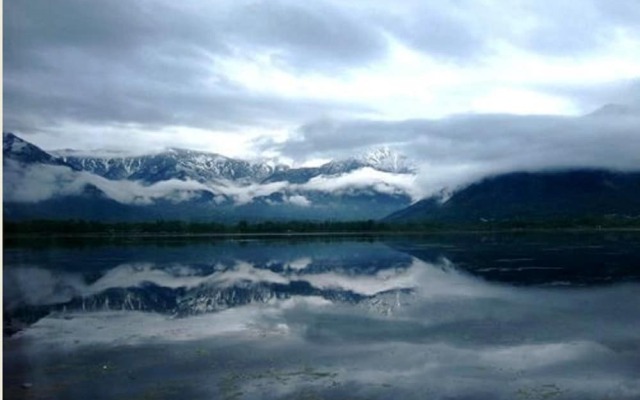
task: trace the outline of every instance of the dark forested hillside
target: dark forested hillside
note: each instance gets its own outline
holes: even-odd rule
[[[488,178],[455,192],[450,198],[443,202],[434,197],[424,199],[405,209],[390,215],[383,220],[390,222],[443,222],[468,223],[504,221],[545,221],[592,218],[638,218],[640,214],[640,172],[627,173],[598,170],[574,170],[564,171],[529,173],[523,172],[506,174]]]

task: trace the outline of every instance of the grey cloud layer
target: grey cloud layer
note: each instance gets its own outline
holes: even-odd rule
[[[374,121],[321,121],[304,126],[299,130],[297,139],[280,145],[278,150],[291,157],[302,156],[325,157],[338,154],[349,154],[364,148],[385,144],[390,144],[422,164],[420,178],[425,186],[422,190],[428,193],[446,186],[455,186],[486,175],[517,170],[537,170],[553,168],[609,168],[625,170],[636,170],[640,168],[638,156],[640,152],[640,112],[620,115],[591,115],[577,118],[548,116],[474,115],[454,117],[442,120],[413,120],[398,122]]]
[[[254,50],[273,49],[283,64],[295,67],[335,67],[374,58],[384,51],[384,42],[367,27],[330,6],[305,7],[283,2],[270,3],[226,2],[178,7],[170,3],[138,2],[134,4],[112,1],[93,3],[71,0],[63,2],[11,2],[5,6],[7,21],[5,28],[5,126],[9,129],[27,132],[67,121],[98,124],[134,123],[156,128],[166,125],[178,125],[205,128],[229,128],[234,126],[261,125],[283,118],[309,118],[320,110],[352,107],[344,102],[294,101],[257,93],[233,84],[215,68],[218,57],[238,56],[249,57]]]
[[[541,85],[536,88],[551,95],[559,95],[563,97],[569,98],[582,109],[587,110],[595,110],[606,104],[614,104],[635,105],[636,108],[640,103],[640,79],[631,79],[586,86],[574,84],[575,85]]]
[[[388,51],[388,39],[396,40],[435,57],[454,60],[460,63],[476,62],[478,56],[491,52],[495,43],[508,43],[514,46],[548,54],[568,54],[596,49],[606,43],[620,30],[637,32],[638,9],[627,2],[595,0],[578,3],[548,1],[506,5],[502,2],[463,3],[391,2],[341,2],[325,1],[309,3],[285,0],[269,2],[229,1],[183,3],[140,1],[132,3],[109,0],[99,2],[34,0],[27,2],[14,1],[5,3],[4,51],[5,129],[30,132],[69,122],[104,125],[138,124],[152,130],[168,125],[212,129],[267,125],[274,121],[304,122],[334,112],[360,112],[364,109],[337,99],[322,101],[286,98],[273,94],[260,94],[236,85],[217,68],[220,58],[250,59],[258,52],[269,54],[271,64],[294,73],[302,71],[333,75],[383,60]]]

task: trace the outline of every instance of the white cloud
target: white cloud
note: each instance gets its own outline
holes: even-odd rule
[[[283,191],[287,188],[288,182],[275,182],[263,184],[257,184],[255,183],[243,186],[237,185],[232,182],[226,182],[224,186],[220,187],[221,192],[232,197],[236,204],[240,205],[249,203],[256,197],[268,196],[274,193]]]
[[[294,270],[298,271],[302,270],[306,268],[313,262],[312,258],[308,257],[303,257],[294,260],[288,263],[287,262],[287,267]]]
[[[311,205],[312,204],[305,196],[299,195],[294,195],[287,198],[286,201],[291,204],[302,207],[307,207]]]
[[[336,176],[322,176],[314,177],[306,183],[297,185],[291,185],[292,189],[307,191],[320,191],[332,193],[339,193],[356,189],[362,189],[371,188],[378,192],[388,194],[408,194],[416,200],[420,198],[421,194],[414,184],[416,177],[410,174],[396,174],[387,172],[379,171],[369,167],[365,167],[354,171]]]
[[[3,160],[3,201],[36,202],[48,199],[58,195],[71,194],[77,192],[82,188],[77,188],[76,179],[78,174],[73,173],[69,168],[61,166],[51,166],[37,165],[24,168],[18,163],[12,160]]]
[[[84,281],[79,275],[61,272],[56,272],[36,266],[21,266],[16,268],[9,268],[4,271],[4,292],[5,306],[10,309],[17,306],[26,305],[47,305],[67,302],[81,294],[86,285]]]
[[[199,276],[195,271],[188,267],[175,268],[171,269],[157,269],[153,263],[135,263],[131,264],[123,264],[111,269],[96,281],[90,285],[86,285],[82,290],[82,295],[86,296],[100,293],[111,288],[123,288],[138,287],[147,283],[151,283],[162,287],[173,288],[178,288],[182,287],[189,288],[195,287],[211,279],[213,275]]]
[[[80,194],[89,185],[93,185],[103,192],[106,196],[120,203],[145,205],[150,204],[159,199],[164,199],[177,202],[187,200],[198,191],[206,191],[216,194],[222,193],[213,186],[208,186],[192,180],[183,181],[175,179],[163,181],[150,185],[144,185],[139,182],[122,180],[118,181],[110,180],[90,173],[74,171],[65,166],[45,165],[36,164],[23,166],[12,160],[4,160],[5,164],[3,180],[5,187],[4,201],[29,202],[38,202],[59,196],[74,195]]]

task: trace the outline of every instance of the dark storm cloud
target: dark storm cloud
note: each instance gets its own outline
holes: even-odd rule
[[[384,54],[385,46],[380,35],[366,25],[327,5],[305,6],[282,1],[266,3],[233,2],[197,5],[192,3],[177,6],[170,3],[105,1],[93,2],[69,0],[55,3],[45,1],[13,2],[5,3],[5,129],[30,131],[68,121],[95,124],[135,123],[155,128],[165,125],[179,125],[206,128],[228,128],[232,126],[261,125],[283,118],[304,119],[321,110],[341,109],[350,110],[352,106],[341,101],[295,101],[258,93],[233,84],[217,70],[216,59],[226,56],[251,57],[256,50],[270,51],[282,67],[300,69],[326,69],[367,62]]]

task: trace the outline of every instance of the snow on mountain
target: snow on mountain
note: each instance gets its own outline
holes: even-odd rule
[[[185,180],[192,180],[203,183],[223,180],[243,185],[258,183],[286,182],[300,184],[320,176],[337,176],[369,167],[375,170],[395,174],[413,174],[415,169],[406,157],[387,148],[375,149],[361,155],[341,160],[332,161],[315,168],[294,168],[269,160],[249,161],[230,158],[219,154],[174,148],[170,148],[162,153],[130,157],[114,156],[81,156],[69,151],[53,152],[62,160],[78,169],[90,172],[109,179],[141,181],[150,184],[172,179]]]
[[[3,153],[18,154],[23,153],[28,146],[27,142],[24,141],[11,133],[3,133]]]
[[[32,144],[22,139],[11,133],[3,132],[3,160],[9,160],[16,161],[23,164],[30,164],[35,163],[55,165],[64,165],[64,162],[44,151]]]
[[[375,218],[406,206],[419,198],[414,189],[415,176],[405,158],[387,149],[380,149],[352,158],[330,162],[316,168],[294,168],[269,160],[249,161],[230,158],[219,154],[173,148],[156,154],[128,156],[101,153],[97,157],[68,150],[58,151],[52,155],[10,133],[3,136],[3,152],[5,156],[5,187],[13,188],[11,196],[5,197],[5,205],[9,203],[16,214],[20,208],[17,203],[29,203],[35,205],[19,215],[37,215],[43,218],[55,217],[102,218],[111,211],[142,218],[143,212],[156,217],[205,218],[293,219],[364,219]],[[99,210],[90,203],[112,201]],[[53,202],[48,209],[42,205],[48,200]],[[122,206],[139,207],[134,210],[123,209]]]
[[[350,174],[368,168],[377,171],[389,174],[388,177],[392,180],[394,175],[411,176],[415,175],[416,168],[408,161],[406,157],[387,148],[379,148],[360,155],[340,160],[334,160],[317,167],[311,167],[293,168],[286,170],[276,172],[264,180],[263,183],[276,182],[287,182],[297,184],[305,184],[316,178],[322,177],[329,178],[331,177],[336,178],[346,174]]]
[[[357,158],[360,162],[375,169],[382,171],[394,173],[415,173],[416,168],[407,158],[407,157],[399,153],[393,151],[387,147],[380,147],[382,148],[373,149],[362,155]]]
[[[259,182],[275,172],[288,169],[286,165],[269,162],[253,162],[229,158],[218,154],[174,148],[170,148],[162,153],[132,157],[78,156],[65,152],[58,153],[61,159],[77,168],[111,179],[121,179],[141,181],[148,183],[154,183],[171,179],[190,180],[201,182],[210,182],[222,179],[242,183]]]

